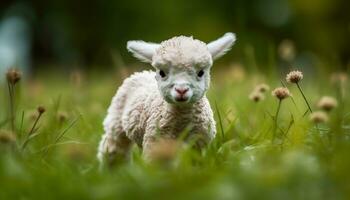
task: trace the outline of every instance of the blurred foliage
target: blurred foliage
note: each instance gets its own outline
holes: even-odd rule
[[[62,0],[39,1],[3,0],[0,4],[0,19],[4,19],[9,16],[21,16],[30,24],[32,38],[30,42],[32,46],[31,58],[34,68],[47,67],[47,64],[65,67],[77,66],[84,68],[97,66],[101,67],[113,64],[113,54],[120,54],[127,62],[131,62],[131,58],[127,53],[125,47],[126,41],[136,39],[159,42],[176,35],[190,35],[207,42],[216,38],[229,31],[237,33],[238,37],[237,45],[223,62],[233,60],[243,61],[253,47],[259,66],[264,72],[264,65],[268,64],[271,51],[278,48],[279,44],[285,39],[289,39],[294,42],[299,53],[305,58],[331,63],[330,68],[345,69],[349,62],[350,43],[349,39],[350,29],[350,15],[348,11],[350,4],[348,0],[251,0],[220,0],[216,1],[204,0],[171,0],[163,1],[153,0],[143,1],[135,0],[101,1],[89,0],[85,1],[79,0],[72,1]]]
[[[6,85],[0,85],[0,103],[0,132],[0,199],[186,199],[325,199],[348,199],[350,195],[350,160],[348,154],[350,147],[350,114],[349,83],[346,74],[327,75],[323,74],[304,74],[304,79],[300,83],[313,109],[317,110],[317,102],[323,95],[335,96],[339,105],[329,113],[329,122],[316,125],[310,122],[306,104],[295,85],[285,83],[292,93],[292,97],[283,100],[277,123],[278,129],[273,129],[278,100],[269,93],[275,87],[279,86],[284,77],[274,78],[255,73],[250,75],[242,66],[230,65],[225,68],[214,68],[212,85],[208,95],[214,111],[217,124],[217,138],[200,154],[186,145],[178,151],[170,162],[146,163],[141,159],[141,152],[135,145],[130,162],[120,163],[113,169],[99,169],[96,157],[97,146],[102,134],[102,122],[114,91],[124,77],[133,72],[130,68],[116,70],[113,74],[89,73],[82,71],[75,71],[69,74],[49,73],[40,72],[32,80],[20,80],[15,87],[15,103],[16,107],[15,134],[12,132],[8,116],[9,106],[7,89]],[[264,93],[265,99],[256,103],[247,98],[256,85],[264,82],[270,86],[270,90]],[[42,105],[47,109],[39,120],[34,134],[39,134],[27,143],[25,150],[21,147],[38,116],[37,105]]]

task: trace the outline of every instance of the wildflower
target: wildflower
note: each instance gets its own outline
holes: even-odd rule
[[[40,105],[37,109],[38,113],[41,114],[45,112],[46,111],[45,107],[41,106]]]
[[[328,117],[326,113],[322,111],[317,111],[310,114],[310,120],[315,123],[324,123],[328,121]]]
[[[297,83],[303,79],[303,73],[301,71],[295,70],[297,71],[292,71],[288,73],[286,77],[286,81],[289,83]]]
[[[279,87],[277,88],[272,91],[272,95],[277,97],[280,100],[282,100],[290,96],[291,95],[288,89],[289,88],[283,87]]]
[[[274,128],[273,139],[275,139],[277,131],[278,125],[277,121],[281,106],[282,102],[282,100],[290,96],[291,95],[288,89],[289,88],[283,87],[277,87],[279,88],[275,88],[272,92],[272,95],[279,99],[278,104],[278,105],[274,119]]]
[[[17,70],[12,68],[8,70],[6,74],[7,81],[13,85],[15,85],[21,78],[21,73]]]
[[[337,105],[337,100],[334,98],[329,96],[325,96],[323,97],[319,100],[319,101],[317,105],[320,109],[322,109],[326,111],[330,111],[336,107],[337,107],[338,103]]]
[[[31,138],[29,137],[32,136],[37,129],[36,128],[39,121],[43,113],[46,111],[44,107],[42,106],[38,106],[37,110],[38,114],[38,115],[34,122],[32,127],[26,137],[26,138],[23,143],[21,148],[23,151],[29,142]]]
[[[303,78],[303,73],[301,71],[295,70],[296,71],[292,71],[288,73],[286,77],[286,81],[289,83],[295,83],[303,98],[308,107],[309,110],[312,114],[312,110],[310,105],[300,85],[299,84],[299,80],[300,82]]]
[[[255,102],[260,102],[258,101],[264,100],[265,96],[260,92],[256,91],[254,91],[249,95],[249,99]]]
[[[269,89],[270,91],[270,87],[266,84],[262,83],[264,84],[260,84],[256,86],[255,91],[257,91],[263,93],[268,91]]]
[[[8,83],[8,87],[10,100],[9,102],[10,112],[10,116],[11,128],[12,132],[15,132],[15,112],[16,114],[15,107],[15,86],[17,82],[21,79],[21,73],[17,70],[12,68],[8,70],[6,74],[6,78]]]

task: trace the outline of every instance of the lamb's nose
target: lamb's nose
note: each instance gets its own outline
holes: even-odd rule
[[[175,87],[176,92],[180,94],[180,95],[184,95],[189,89],[188,87],[182,88],[177,88]]]

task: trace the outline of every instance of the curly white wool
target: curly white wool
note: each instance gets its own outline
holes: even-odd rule
[[[165,65],[174,66],[179,66],[190,67],[194,65],[206,66],[212,65],[212,60],[206,44],[204,42],[191,38],[193,37],[178,36],[162,42],[154,55],[153,54],[152,61],[153,59],[152,66],[156,67]]]

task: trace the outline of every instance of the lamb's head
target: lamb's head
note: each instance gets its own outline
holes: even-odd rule
[[[134,56],[142,61],[150,63],[156,70],[156,78],[160,92],[167,102],[180,105],[191,104],[202,98],[209,86],[210,78],[210,69],[214,60],[225,54],[231,47],[235,40],[235,35],[232,33],[226,33],[224,36],[208,44],[190,37],[180,36],[169,39],[158,44],[141,41],[128,41],[127,48]]]

